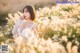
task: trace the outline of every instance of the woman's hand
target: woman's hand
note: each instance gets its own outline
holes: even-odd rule
[[[23,20],[24,20],[24,16],[20,16],[20,19]]]

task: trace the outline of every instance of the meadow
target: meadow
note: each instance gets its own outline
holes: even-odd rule
[[[36,19],[34,21],[36,24],[38,28],[38,30],[37,34],[38,38],[37,38],[32,41],[26,41],[21,37],[20,37],[15,40],[12,37],[11,31],[14,25],[19,18],[19,16],[23,15],[21,14],[24,14],[19,11],[13,14],[9,13],[8,16],[7,18],[6,16],[7,21],[7,25],[4,27],[0,27],[1,28],[0,35],[0,45],[7,44],[8,44],[9,48],[9,53],[80,53],[80,4],[60,4],[50,7],[38,8],[40,9],[36,10]],[[20,44],[19,45],[15,45],[14,41],[18,43],[20,42]]]

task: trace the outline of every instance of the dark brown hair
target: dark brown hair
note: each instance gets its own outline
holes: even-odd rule
[[[26,9],[27,9],[30,14],[31,17],[29,18],[33,21],[35,18],[35,8],[34,10],[33,6],[29,5],[26,5],[23,9],[23,13],[25,8]]]

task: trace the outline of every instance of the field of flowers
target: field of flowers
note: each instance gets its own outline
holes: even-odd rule
[[[32,41],[28,41],[26,42],[22,37],[18,37],[16,40],[12,39],[12,36],[11,31],[13,27],[13,26],[22,14],[22,13],[18,11],[17,13],[13,14],[8,14],[8,18],[7,16],[6,18],[8,21],[6,26],[5,27],[1,27],[2,32],[1,30],[0,33],[0,42],[1,46],[3,44],[8,44],[9,48],[9,53],[80,53],[80,4],[59,4],[55,6],[53,6],[50,8],[48,7],[40,8],[37,10],[36,11],[36,19],[33,21],[37,24],[38,28],[38,32],[37,34],[38,38],[37,38]],[[20,43],[21,44],[15,45],[14,41],[18,43],[19,41]]]

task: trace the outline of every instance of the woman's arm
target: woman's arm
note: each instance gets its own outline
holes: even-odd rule
[[[22,31],[25,27],[25,23],[24,20],[23,20],[20,25],[18,29],[18,35],[21,35]]]
[[[21,16],[20,16],[18,21],[17,21],[13,27],[12,32],[13,35],[17,34],[18,32],[17,33],[18,28],[21,23],[22,19],[23,20]]]
[[[17,22],[13,27],[12,32],[13,35],[17,34],[18,25],[21,23]]]
[[[36,23],[32,29],[33,30],[36,35],[38,30]]]

